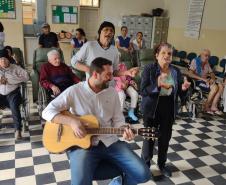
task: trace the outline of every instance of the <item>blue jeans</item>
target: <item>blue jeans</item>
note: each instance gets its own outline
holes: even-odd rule
[[[69,151],[70,162],[71,172],[71,185],[92,185],[92,180],[101,180],[105,179],[109,177],[116,177],[111,173],[114,173],[118,168],[119,172],[118,174],[123,173],[125,174],[125,180],[126,185],[135,185],[139,183],[143,183],[148,181],[151,177],[150,169],[148,167],[140,157],[133,152],[127,143],[122,141],[118,141],[107,147],[101,142],[97,146],[93,146],[89,149],[85,150],[86,149],[77,149]],[[111,167],[107,169],[106,164],[102,161],[107,161]],[[102,163],[104,165],[97,166]]]
[[[9,95],[0,95],[0,107],[9,107],[12,113],[13,120],[15,124],[15,129],[17,130],[21,130],[22,128],[21,120],[22,121],[20,110],[20,105],[22,102],[21,94],[20,93],[20,89],[18,88],[16,89],[8,94]]]

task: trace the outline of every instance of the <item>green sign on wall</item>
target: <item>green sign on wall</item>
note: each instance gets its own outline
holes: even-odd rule
[[[52,8],[52,23],[59,24],[63,23],[68,24],[77,24],[78,20],[78,11],[77,7],[73,6],[63,6],[53,5]]]
[[[15,19],[16,17],[16,11],[15,4],[15,0],[0,0],[0,19],[4,18],[9,19]]]

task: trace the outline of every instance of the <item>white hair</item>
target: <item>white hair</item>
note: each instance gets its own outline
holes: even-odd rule
[[[205,48],[203,49],[202,49],[201,53],[205,52],[209,52],[207,53],[211,54],[210,50]]]
[[[60,56],[59,52],[56,50],[52,50],[47,53],[48,60],[52,57],[50,56],[56,55]]]

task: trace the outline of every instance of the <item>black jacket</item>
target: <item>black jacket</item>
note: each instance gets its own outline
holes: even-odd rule
[[[158,77],[160,74],[160,67],[157,62],[146,65],[142,74],[141,83],[141,89],[140,87],[142,97],[141,108],[143,114],[149,114],[150,117],[154,119],[155,118],[155,114],[158,103],[159,95],[161,89],[158,85]],[[173,78],[174,80],[175,86],[173,89],[172,94],[174,97],[174,119],[176,113],[177,103],[176,99],[178,94],[179,94],[183,91],[181,89],[183,81],[181,73],[178,68],[175,67],[171,65],[169,67]]]

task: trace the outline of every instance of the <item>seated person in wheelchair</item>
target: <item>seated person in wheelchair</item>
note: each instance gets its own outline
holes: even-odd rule
[[[15,134],[15,138],[17,139],[21,139],[22,137],[21,132],[22,128],[20,108],[20,104],[22,103],[22,100],[19,87],[22,82],[25,82],[29,80],[29,76],[27,72],[24,69],[17,65],[13,64],[10,63],[8,53],[6,49],[4,49],[0,51],[0,108],[3,108],[8,107],[11,109],[12,113],[13,120],[15,124],[15,130],[16,130]]]
[[[52,50],[47,53],[48,61],[48,63],[46,63],[41,66],[40,77],[40,83],[43,88],[47,90],[48,94],[52,97],[54,97],[58,95],[70,86],[79,82],[80,80],[72,71],[69,66],[68,66],[64,63],[61,62],[60,56],[59,52],[55,50]]]
[[[210,56],[210,52],[208,49],[204,49],[201,53],[200,56],[192,60],[191,64],[190,69],[193,73],[195,75],[194,77],[197,81],[195,82],[198,87],[203,91],[209,93],[207,99],[207,100],[204,106],[204,111],[208,113],[214,115],[212,114],[222,115],[222,113],[218,108],[218,104],[221,96],[223,92],[223,87],[221,83],[216,83],[216,78],[208,62],[208,60]]]
[[[120,101],[122,112],[124,107],[126,96],[127,93],[130,96],[131,100],[130,108],[128,112],[128,117],[132,119],[132,121],[138,121],[138,119],[136,115],[134,113],[135,108],[137,107],[138,95],[138,90],[136,82],[129,76],[122,76],[118,77],[114,77],[114,79],[116,83],[115,88],[118,93]],[[128,70],[127,69],[126,65],[124,63],[120,63],[118,66],[118,70],[123,72],[124,71]]]

